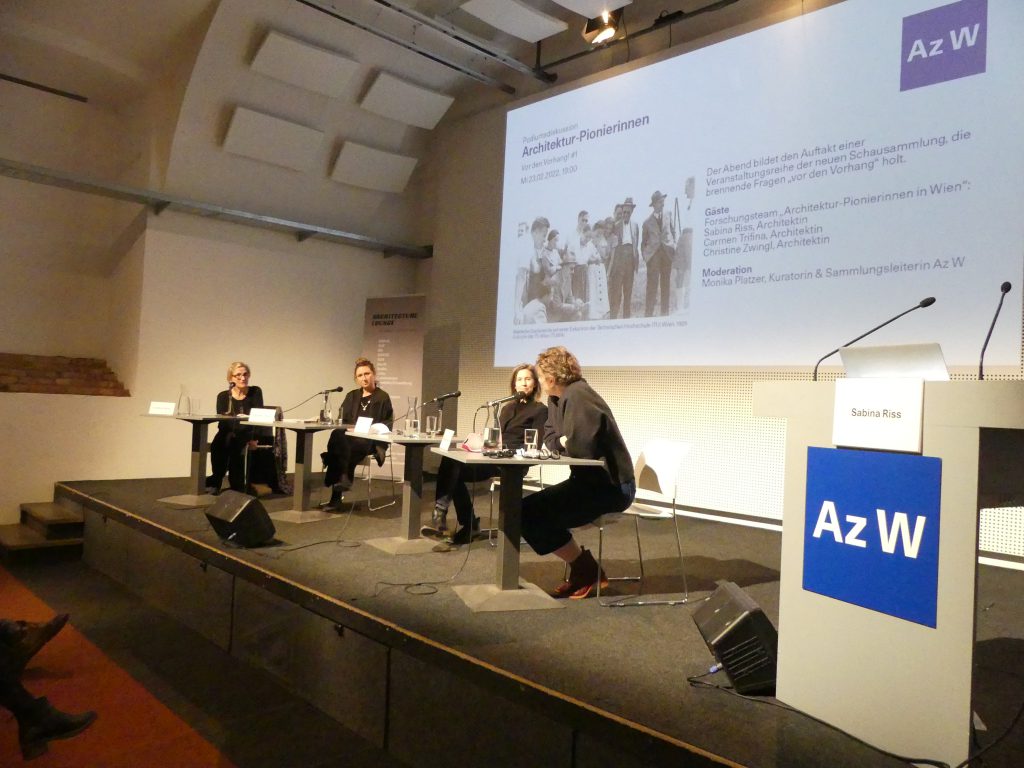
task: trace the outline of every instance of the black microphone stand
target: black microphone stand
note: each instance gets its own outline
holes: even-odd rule
[[[985,353],[1003,304],[1006,294],[1011,290],[1011,284],[1008,282],[1004,282],[1001,287],[1001,294],[998,306],[987,334],[981,351],[979,363],[979,380],[984,380],[983,365]]]
[[[814,367],[813,372],[812,380],[817,381],[818,368],[823,361],[840,351],[842,349],[851,345],[909,313],[923,307],[930,306],[934,301],[933,297],[921,301],[920,303],[899,314],[862,334],[838,348],[831,351],[818,360]]]

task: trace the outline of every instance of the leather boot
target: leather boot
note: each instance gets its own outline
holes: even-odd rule
[[[342,489],[337,485],[332,487],[332,493],[329,501],[320,504],[320,509],[325,512],[336,512],[340,510],[343,499]]]
[[[13,643],[9,646],[10,658],[14,668],[19,676],[31,658],[62,629],[69,619],[69,614],[64,613],[57,615],[47,622],[41,623],[18,621],[19,633]]]
[[[429,525],[424,525],[420,530],[421,535],[433,538],[444,538],[448,536],[447,517],[447,507],[435,505],[432,515],[431,521]]]
[[[600,581],[602,589],[606,588],[609,584],[606,574],[600,567],[590,551],[583,549],[581,555],[571,565],[570,582],[576,586],[575,590],[569,595],[570,599],[583,599],[595,594],[598,581]]]
[[[36,700],[34,711],[19,718],[19,742],[24,760],[30,760],[47,752],[49,740],[71,738],[86,729],[96,718],[96,712],[90,711],[79,714],[70,714],[62,712],[52,707],[46,698],[42,697]]]
[[[550,593],[553,597],[560,598],[582,599],[588,597],[594,592],[599,578],[603,590],[609,583],[603,569],[599,568],[598,564],[589,550],[582,548],[581,554],[569,566],[570,570],[568,579],[563,582]]]

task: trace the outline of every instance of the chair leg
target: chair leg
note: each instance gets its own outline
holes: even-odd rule
[[[635,575],[612,577],[607,577],[608,582],[639,582],[641,593],[644,572],[641,545],[640,544],[639,529],[636,516],[634,518],[636,539],[638,552],[640,559],[640,575]],[[599,532],[598,555],[598,561],[599,569],[603,569],[603,537],[605,520],[603,516],[598,519],[597,524]],[[600,583],[599,581],[597,592],[598,603],[603,607],[613,607],[619,604],[623,597],[614,598],[608,601],[601,601],[601,594]]]
[[[684,600],[688,602],[688,588],[685,563],[682,551],[680,534],[678,524],[678,516],[676,513],[675,505],[673,502],[672,510],[674,527],[680,566],[683,578],[684,586]]]
[[[397,503],[397,496],[395,492],[395,488],[393,464],[392,453],[388,451],[388,460],[391,480],[390,484],[392,497],[390,502],[388,502],[374,506],[372,502],[372,471],[369,454],[365,459],[365,465],[367,485],[367,507],[369,511],[376,511],[393,505]]]

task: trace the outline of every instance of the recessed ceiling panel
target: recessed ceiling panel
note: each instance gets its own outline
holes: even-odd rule
[[[354,186],[386,192],[399,193],[404,190],[417,163],[417,158],[394,154],[348,141],[344,144],[330,177],[335,181]]]
[[[351,79],[359,70],[359,63],[333,52],[284,35],[272,30],[261,45],[252,63],[252,70],[304,89],[336,98],[343,94]]]
[[[427,89],[382,72],[378,76],[362,101],[361,105],[364,109],[406,124],[432,130],[455,99],[453,97]]]
[[[241,107],[236,107],[224,143],[224,149],[228,152],[300,171],[307,171],[311,169],[323,140],[323,132]]]
[[[566,23],[524,4],[518,0],[468,0],[460,8],[494,27],[521,39],[533,43],[563,31],[568,27]]]
[[[633,0],[553,0],[558,4],[576,13],[589,19],[598,17],[605,11],[613,11],[630,4]]]

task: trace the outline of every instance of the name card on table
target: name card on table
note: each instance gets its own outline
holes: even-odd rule
[[[276,408],[251,408],[248,420],[250,424],[272,424],[276,419]]]
[[[151,415],[175,415],[176,411],[176,403],[170,402],[151,401],[148,413]]]
[[[857,378],[853,379],[838,379],[836,383],[832,443],[838,446],[922,453],[922,433],[924,380],[915,379]]]
[[[372,417],[367,416],[365,417],[360,417],[357,419],[352,431],[358,433],[368,434],[372,425]]]
[[[454,434],[454,430],[450,429],[445,429],[440,443],[438,447],[443,451],[449,450]]]

